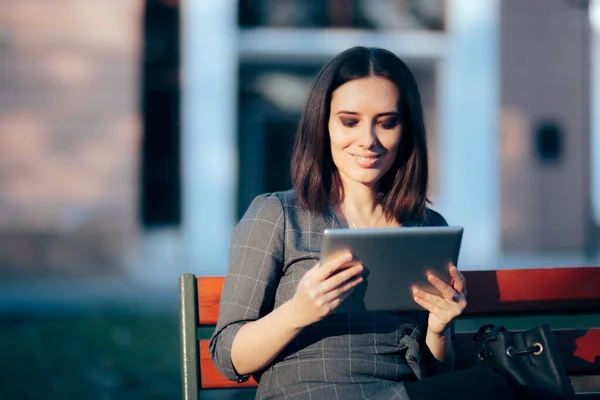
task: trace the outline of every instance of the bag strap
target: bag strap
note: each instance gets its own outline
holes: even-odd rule
[[[480,341],[485,338],[487,341],[492,340],[496,340],[499,333],[506,331],[504,326],[496,326],[492,324],[487,324],[481,326],[476,333],[473,338],[476,342]]]

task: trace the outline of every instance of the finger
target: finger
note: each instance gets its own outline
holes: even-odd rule
[[[305,281],[310,281],[322,270],[322,266],[321,262],[318,262],[312,267],[303,275],[302,280]]]
[[[459,293],[449,284],[432,273],[429,273],[427,276],[428,281],[439,291],[443,298],[447,299],[451,299],[455,295]]]
[[[322,298],[324,303],[328,303],[332,302],[336,299],[341,299],[342,301],[346,298],[351,294],[353,289],[360,284],[363,280],[362,276],[356,276],[356,277],[346,282],[325,294],[324,294]]]
[[[413,297],[418,297],[430,303],[439,308],[446,308],[450,305],[445,299],[439,296],[431,294],[422,290],[418,288],[413,288]]]
[[[431,313],[436,313],[434,312],[438,311],[438,307],[426,300],[416,295],[412,295],[415,302],[425,309]]]
[[[314,266],[307,271],[303,276],[303,278],[308,278],[317,273],[321,267],[320,262],[317,262]]]
[[[348,263],[352,262],[353,256],[350,252],[345,252],[329,260],[322,264],[320,264],[320,268],[316,271],[315,277],[319,280],[324,280],[338,271],[346,267]]]
[[[325,304],[329,309],[329,313],[330,313],[334,310],[347,298],[351,295],[355,286],[356,286],[362,282],[362,278],[358,276],[356,284],[354,284],[348,289],[340,295],[339,296],[335,296],[330,300],[328,302],[324,302],[324,306]]]
[[[328,277],[322,284],[320,289],[322,293],[326,293],[337,288],[343,284],[347,281],[362,273],[364,269],[362,265],[359,264],[345,269],[338,273],[334,275]]]
[[[459,315],[462,311],[467,305],[466,296],[458,294],[458,302],[451,299],[445,299],[435,295],[433,295],[422,290],[417,287],[413,287],[413,295],[421,298],[437,307],[438,311],[444,313],[449,312],[454,315]]]
[[[456,266],[452,265],[451,264],[449,271],[453,281],[453,286],[456,291],[460,293],[466,293],[466,280],[463,274],[458,270]]]

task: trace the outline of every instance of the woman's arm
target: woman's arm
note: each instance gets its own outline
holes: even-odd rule
[[[362,266],[349,267],[352,255],[346,254],[322,266],[318,264],[306,273],[299,283],[293,298],[274,310],[275,295],[283,267],[285,225],[283,205],[275,195],[257,197],[233,232],[229,266],[222,292],[218,322],[209,344],[210,353],[214,364],[223,375],[231,380],[240,379],[242,375],[256,372],[266,367],[304,327],[325,317],[347,296],[352,288],[360,283]]]
[[[292,304],[288,302],[282,305],[269,314],[258,320],[244,324],[236,335],[231,348],[231,356],[232,362],[238,373],[243,375],[253,373],[262,369],[271,363],[274,358],[295,338],[302,329],[293,318],[294,313]]]
[[[318,264],[306,273],[299,283],[294,297],[267,315],[258,320],[245,324],[238,332],[233,342],[231,353],[232,362],[239,374],[250,374],[258,371],[270,364],[273,360],[303,328],[320,320],[331,313],[362,279],[360,275],[363,269],[362,265],[347,266],[353,257],[348,252],[322,265]]]
[[[438,299],[429,298],[430,303],[421,297],[427,297],[425,293],[420,293],[424,296],[416,296],[415,300],[431,312],[437,313],[438,317],[430,315],[429,321],[434,323],[431,327],[428,323],[425,341],[427,347],[426,351],[425,362],[426,369],[434,374],[446,372],[453,370],[455,366],[456,357],[455,357],[453,337],[454,337],[454,323],[451,319],[460,314],[466,305],[466,290],[464,278],[455,268],[452,268],[453,278],[452,287],[439,280],[434,279],[430,282],[437,286],[442,293],[448,293],[451,298],[455,293],[452,288],[457,292],[464,294],[458,304],[446,304]],[[430,209],[427,209],[428,226],[448,226],[447,222],[442,215]],[[449,318],[450,322],[446,324]]]
[[[455,355],[453,343],[451,339],[451,330],[449,326],[441,333],[437,333],[427,330],[425,342],[431,356],[425,358],[426,367],[431,373],[435,374],[452,371],[455,366]]]
[[[441,293],[443,297],[427,293],[417,288],[413,289],[414,300],[429,312],[425,342],[431,356],[424,359],[429,359],[430,369],[434,372],[442,372],[454,369],[455,359],[454,348],[452,339],[453,329],[453,320],[462,313],[467,304],[466,297],[466,283],[464,277],[455,266],[451,266],[449,270],[452,280],[449,284],[433,274],[428,275],[429,282]]]
[[[222,291],[217,325],[209,343],[210,355],[215,366],[225,377],[231,380],[241,379],[232,362],[232,345],[238,333],[245,325],[261,318],[273,311],[275,294],[283,266],[284,238],[285,224],[283,206],[278,197],[272,194],[257,196],[233,231],[230,247],[229,264]]]

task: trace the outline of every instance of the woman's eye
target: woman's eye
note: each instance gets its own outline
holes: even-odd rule
[[[394,119],[396,118],[388,120],[380,121],[379,124],[383,129],[392,129],[398,126],[399,122],[398,119]]]
[[[354,127],[358,122],[357,120],[353,119],[342,119],[341,121],[344,126],[347,127]]]

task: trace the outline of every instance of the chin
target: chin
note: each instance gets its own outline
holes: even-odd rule
[[[377,183],[381,178],[384,174],[376,170],[366,171],[362,170],[364,171],[359,171],[355,173],[345,175],[352,181],[366,185],[372,185]]]

